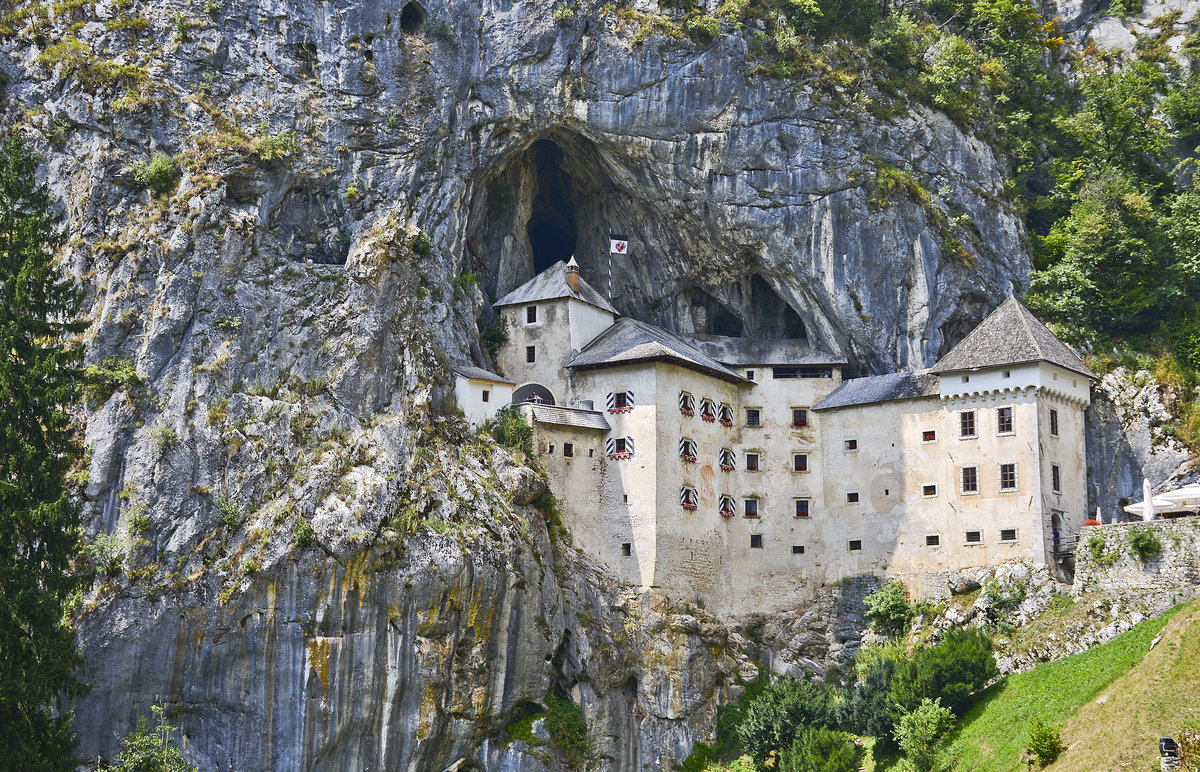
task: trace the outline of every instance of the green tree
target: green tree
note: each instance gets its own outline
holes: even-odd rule
[[[896,739],[910,767],[917,772],[938,772],[953,768],[952,760],[947,759],[942,743],[954,726],[956,720],[951,710],[941,705],[939,701],[925,698],[912,711],[900,717],[897,723]]]
[[[837,708],[832,688],[810,679],[799,680],[789,677],[768,685],[743,715],[737,730],[743,749],[760,764],[791,745],[802,727],[834,728],[837,724]]]
[[[851,684],[844,693],[841,710],[843,728],[858,735],[875,737],[878,743],[890,744],[894,727],[893,708],[890,698],[890,694],[898,665],[895,659],[881,657],[868,665],[864,670],[861,681]]]
[[[73,283],[60,276],[52,256],[61,238],[47,188],[36,184],[37,159],[14,134],[0,139],[0,542],[0,742],[8,768],[30,770],[73,769],[74,735],[63,699],[82,694],[84,687],[75,674],[83,661],[65,618],[66,604],[81,582],[71,571],[71,560],[80,553],[81,535],[78,512],[66,493],[65,476],[80,452],[66,408],[78,399],[81,380],[79,348],[68,344],[68,336],[83,329],[77,321],[82,297]]]
[[[902,582],[894,581],[865,597],[864,601],[867,607],[866,615],[877,632],[893,637],[902,636],[907,632],[914,615],[914,609],[907,597],[907,590]]]
[[[777,769],[781,772],[858,772],[861,753],[859,748],[845,732],[817,727],[803,728],[790,746],[782,751]]]
[[[912,659],[901,664],[893,681],[891,699],[903,711],[914,711],[925,699],[938,699],[949,708],[957,711],[967,705],[972,695],[983,687],[998,673],[990,639],[983,631],[976,629],[952,629],[939,644],[916,654]]]
[[[181,751],[172,741],[171,736],[179,730],[167,722],[164,715],[165,711],[164,706],[156,705],[151,707],[155,717],[155,727],[148,727],[145,715],[139,718],[137,727],[122,740],[122,750],[118,757],[120,765],[111,769],[107,772],[184,772],[195,772],[196,768],[188,764]]]
[[[1059,726],[1046,724],[1039,715],[1035,715],[1030,727],[1028,751],[1036,757],[1040,766],[1045,766],[1053,762],[1063,750]]]

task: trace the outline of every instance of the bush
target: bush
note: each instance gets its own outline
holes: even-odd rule
[[[790,746],[782,752],[777,769],[781,772],[858,772],[861,750],[846,733],[817,727],[810,727],[802,730]]]
[[[432,242],[429,236],[423,232],[420,232],[412,247],[414,253],[422,257],[427,257],[431,255],[433,251],[433,247]]]
[[[1129,546],[1141,561],[1145,561],[1160,554],[1162,550],[1162,544],[1160,540],[1147,530],[1140,528],[1132,528],[1128,536]]]
[[[532,429],[515,406],[510,405],[503,408],[497,412],[492,430],[492,436],[499,444],[505,447],[522,450],[527,456],[532,456]]]
[[[164,424],[158,424],[151,430],[150,435],[152,444],[156,457],[160,457],[165,454],[168,450],[178,444],[179,439],[174,430],[170,427]]]
[[[590,748],[587,732],[587,726],[580,708],[568,700],[550,694],[547,701],[545,724],[551,739],[551,744],[561,752],[568,762],[575,766],[580,766],[585,761]]]
[[[145,716],[140,717],[136,729],[122,740],[122,750],[118,757],[121,766],[114,768],[107,768],[112,772],[123,770],[130,772],[195,772],[196,768],[188,764],[180,749],[172,743],[171,736],[179,730],[165,721],[163,706],[157,705],[151,707],[155,717],[156,726],[152,728],[147,725]]]
[[[893,581],[865,598],[867,609],[866,615],[877,632],[896,638],[906,633],[914,615],[913,606],[909,603],[905,586],[900,581]]]
[[[115,576],[122,571],[123,551],[119,540],[114,536],[104,533],[99,533],[85,548],[85,553],[94,568],[110,576]]]
[[[878,743],[891,744],[894,726],[893,712],[890,695],[898,664],[894,659],[882,657],[865,666],[861,681],[850,685],[844,693],[841,712],[842,716],[840,723],[843,729],[861,736],[874,736]]]
[[[939,644],[916,654],[911,660],[901,663],[893,681],[891,695],[894,703],[905,712],[914,710],[927,698],[939,699],[947,708],[958,711],[966,707],[974,693],[981,689],[998,673],[990,639],[980,629],[955,629],[949,631]]]
[[[161,152],[156,154],[149,162],[135,164],[132,168],[133,177],[137,183],[157,194],[163,194],[173,190],[180,176],[179,168],[173,159],[167,154]]]
[[[947,760],[942,746],[945,738],[954,727],[955,721],[952,711],[941,705],[939,701],[924,698],[914,710],[900,717],[897,723],[896,739],[908,763],[915,772],[936,772],[952,768],[952,764]]]
[[[807,727],[835,728],[837,724],[837,709],[832,688],[809,679],[797,680],[789,677],[767,686],[743,715],[737,731],[743,749],[761,765],[772,756],[791,746],[800,729]]]
[[[101,363],[88,366],[84,371],[84,394],[92,405],[104,402],[118,389],[129,391],[142,384],[142,378],[137,374],[135,365],[131,360],[114,357],[108,357]]]
[[[216,498],[214,502],[218,515],[222,522],[227,526],[231,528],[236,528],[240,524],[242,516],[241,509],[236,502],[228,496],[223,495]]]
[[[297,517],[293,527],[293,543],[298,548],[304,548],[310,546],[314,540],[314,532],[310,521],[304,517]]]
[[[1034,716],[1030,729],[1028,752],[1037,758],[1039,765],[1043,767],[1051,763],[1056,759],[1063,749],[1059,726],[1047,725],[1040,716]]]

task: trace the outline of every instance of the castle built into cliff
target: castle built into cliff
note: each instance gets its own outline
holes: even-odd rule
[[[534,429],[535,448],[577,547],[604,564],[623,583],[654,588],[727,615],[769,612],[810,600],[817,586],[867,572],[901,578],[920,591],[934,587],[945,572],[1017,560],[1069,572],[1075,536],[1086,518],[1084,413],[1095,374],[1015,298],[1007,299],[931,369],[843,380],[845,361],[800,339],[761,340],[678,334],[620,314],[581,278],[573,261],[554,265],[495,303],[510,334],[496,361],[505,378],[477,368],[459,368],[459,403],[472,420],[483,420],[505,404],[518,402]]]

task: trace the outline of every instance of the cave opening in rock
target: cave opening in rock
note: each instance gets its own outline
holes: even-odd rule
[[[750,337],[770,339],[777,338],[807,338],[807,330],[801,317],[771,286],[761,275],[756,274],[751,278],[750,299],[746,307],[752,318],[750,322]]]
[[[426,12],[422,6],[415,0],[411,0],[403,6],[400,17],[400,26],[403,31],[407,33],[413,34],[418,32],[426,19]]]
[[[742,320],[720,301],[708,292],[694,287],[686,291],[684,295],[688,317],[681,331],[702,334],[709,334],[733,337],[741,337],[745,329]]]
[[[575,251],[577,244],[577,230],[570,200],[570,179],[562,170],[563,152],[557,144],[550,140],[543,139],[535,142],[532,148],[536,175],[537,191],[532,203],[532,211],[526,228],[532,252],[534,272],[538,274],[560,260],[568,260]]]

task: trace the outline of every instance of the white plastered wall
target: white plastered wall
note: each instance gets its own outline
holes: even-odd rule
[[[478,426],[492,418],[497,411],[511,402],[514,386],[469,378],[456,374],[455,391],[457,403],[467,419],[474,426]],[[483,399],[485,390],[488,397],[487,403]]]

